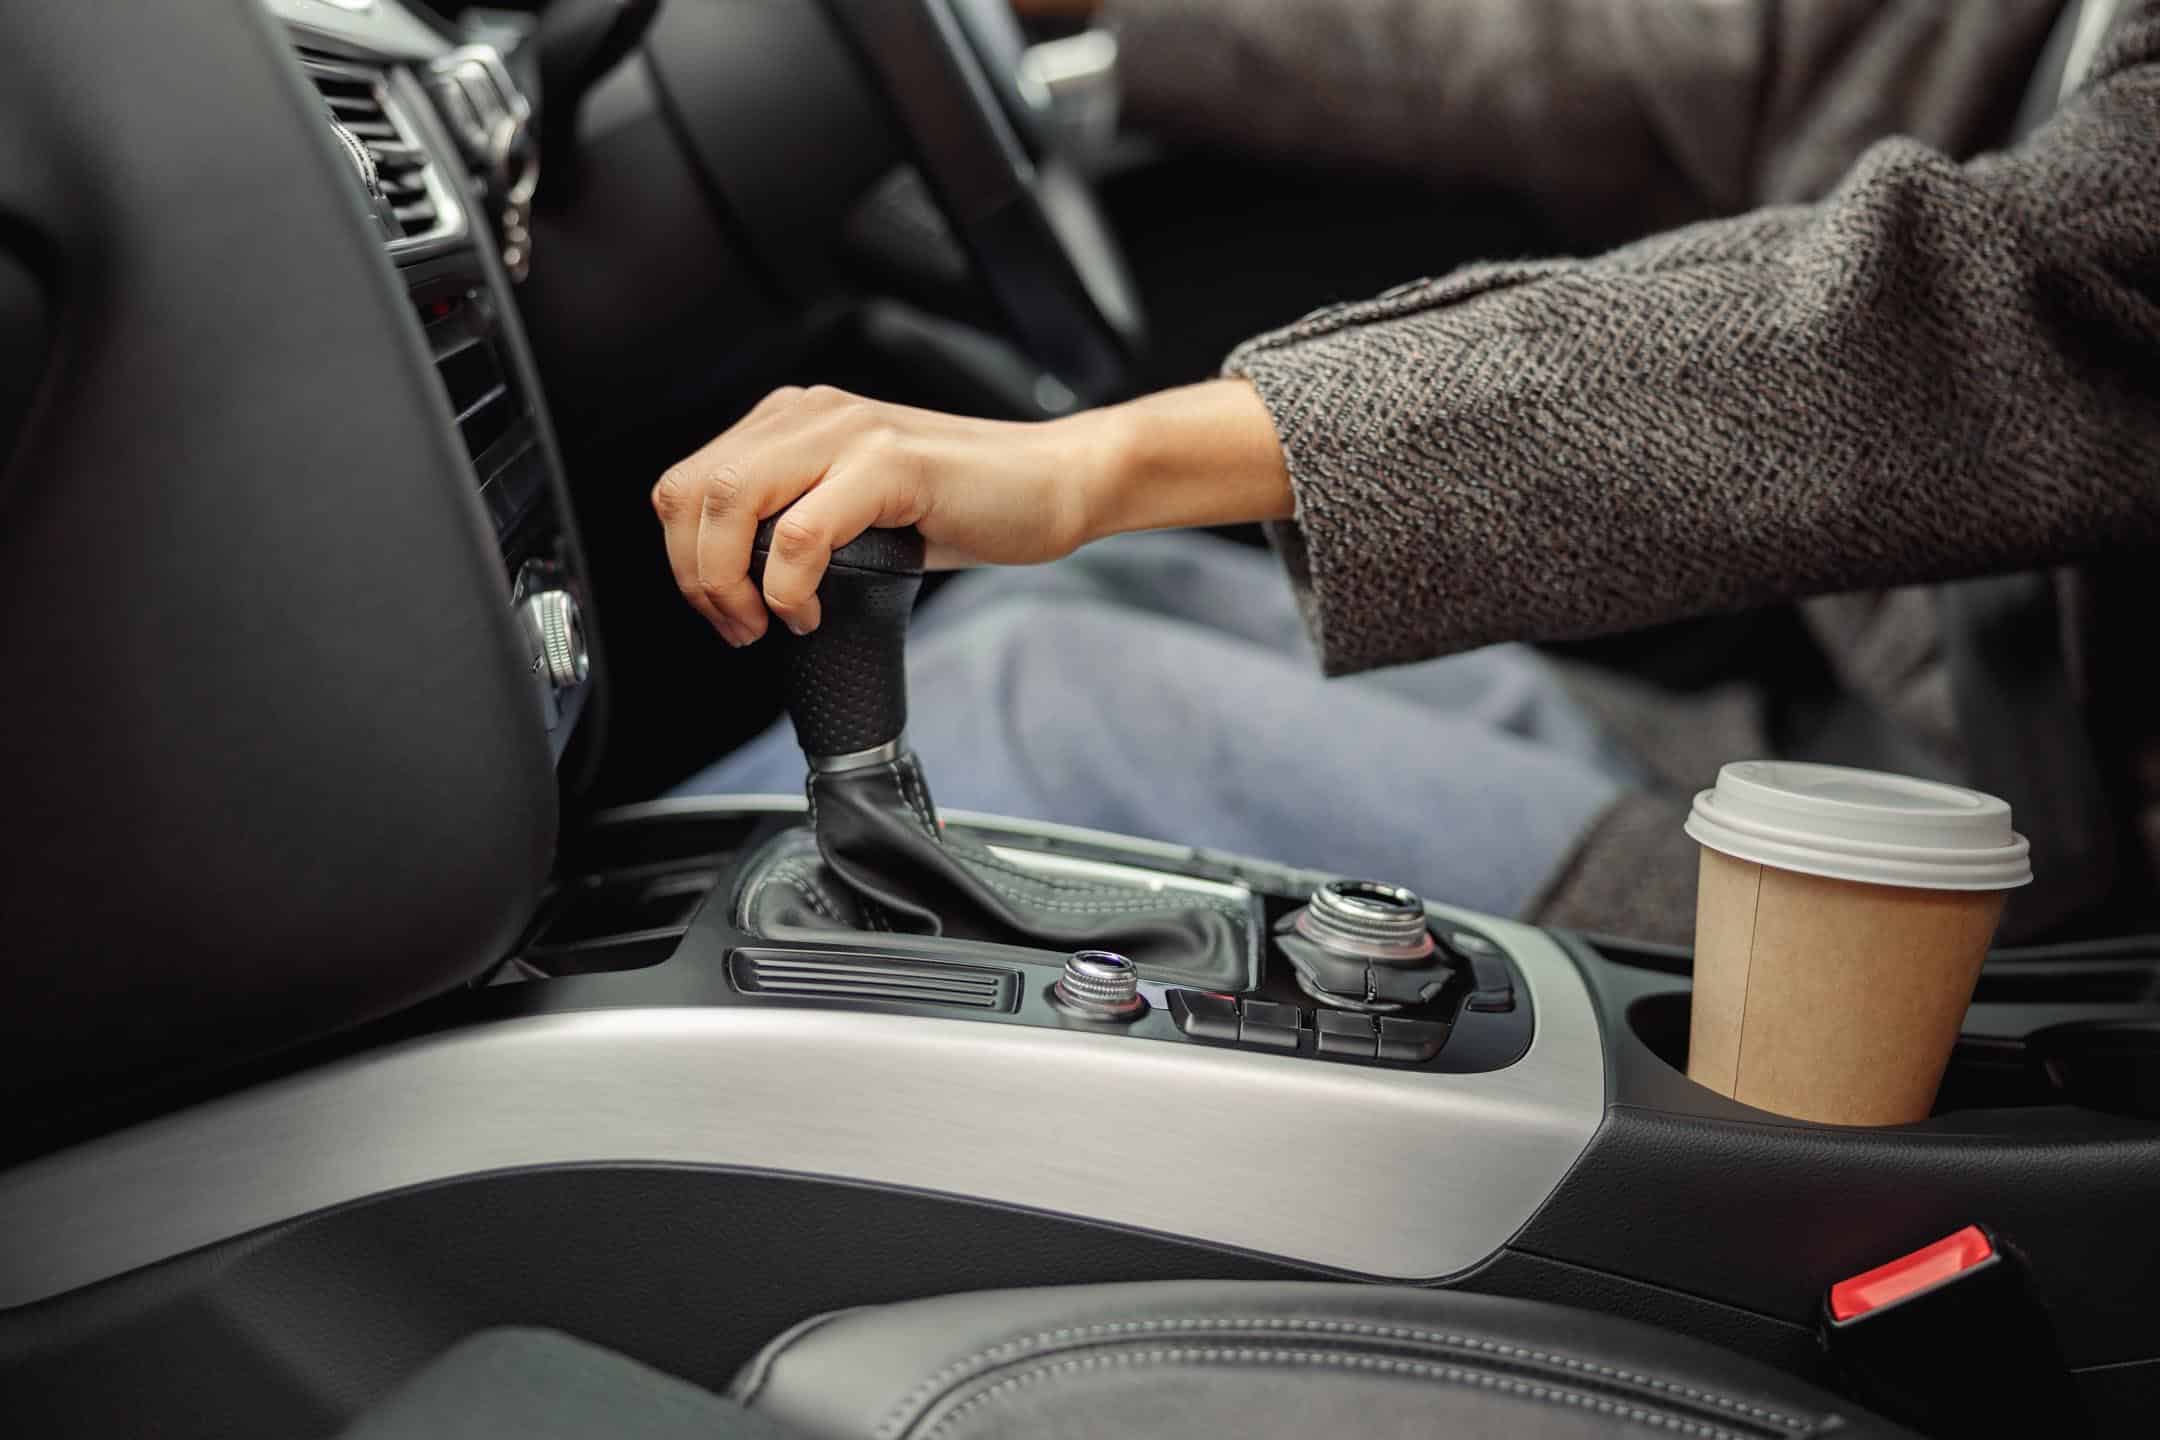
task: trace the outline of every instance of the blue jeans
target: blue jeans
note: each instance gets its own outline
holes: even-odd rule
[[[1405,884],[1433,898],[1487,913],[1517,915],[1532,901],[1597,815],[1633,777],[1536,652],[1513,644],[1335,681],[1322,678],[1283,575],[1268,554],[1202,534],[1177,532],[1121,537],[1051,566],[962,575],[922,608],[910,640],[910,739],[942,804],[1193,844]],[[687,782],[685,794],[799,792],[806,767],[785,721]]]

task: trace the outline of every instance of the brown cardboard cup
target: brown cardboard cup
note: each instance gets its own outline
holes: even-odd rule
[[[1915,1121],[1928,1115],[2009,889],[2031,879],[2026,844],[2011,828],[2008,806],[1995,798],[1955,787],[1838,767],[1750,761],[1723,769],[1717,787],[1698,796],[1687,829],[1702,845],[1688,1076],[1749,1106],[1824,1124],[1883,1125]]]

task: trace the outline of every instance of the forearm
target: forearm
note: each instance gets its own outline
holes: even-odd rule
[[[1956,155],[1997,139],[2062,0],[1990,0],[1985,6],[1925,0],[1814,0],[1804,5],[1736,0],[1104,0],[1102,16],[1120,29],[1129,107],[1136,121],[1175,136],[1512,190],[1581,239],[1610,240],[1763,203],[1818,195],[1870,141],[1888,133],[1909,134]]]
[[[2160,490],[2148,478],[2160,444],[2160,335],[2150,238],[2160,231],[2160,167],[2149,118],[2160,101],[2160,65],[2120,73],[2025,151],[1960,167],[1907,143],[1882,147],[1828,202],[1695,227],[1588,263],[1483,268],[1314,319],[1241,350],[1230,367],[1255,382],[1276,423],[1295,486],[1298,524],[1285,535],[1294,572],[1304,572],[1325,664],[1338,673],[1506,639],[1575,637],[1813,594],[2052,564],[2160,539]]]
[[[1170,391],[1074,418],[1072,424],[1087,428],[1093,437],[1086,447],[1101,460],[1083,469],[1083,542],[1138,530],[1215,526],[1286,519],[1293,513],[1290,480],[1271,417],[1251,384],[1227,379]]]

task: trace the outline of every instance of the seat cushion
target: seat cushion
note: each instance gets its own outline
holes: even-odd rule
[[[1399,1437],[1694,1437],[1901,1436],[1908,1433],[1789,1376],[1721,1350],[1609,1317],[1518,1301],[1440,1291],[1360,1285],[1180,1282],[987,1292],[845,1312],[810,1320],[776,1341],[737,1378],[736,1398],[811,1440],[960,1440],[987,1436],[1138,1437],[1161,1440],[1234,1435],[1246,1440],[1327,1434],[1371,1440]]]
[[[341,1440],[631,1440],[790,1440],[782,1428],[706,1391],[612,1353],[546,1330],[500,1329],[474,1334],[442,1355],[343,1432]]]

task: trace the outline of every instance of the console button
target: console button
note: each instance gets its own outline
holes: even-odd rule
[[[1435,1057],[1445,1045],[1450,1033],[1450,1027],[1447,1023],[1383,1017],[1378,1021],[1377,1059],[1413,1063],[1423,1063]]]
[[[1302,1013],[1298,1006],[1257,1000],[1247,1000],[1243,1003],[1239,1039],[1247,1046],[1289,1051],[1297,1050],[1302,1026]]]
[[[1318,1008],[1313,1016],[1317,1053],[1324,1056],[1369,1059],[1376,1058],[1377,1036],[1373,1020],[1369,1016]]]
[[[1235,1044],[1239,1039],[1239,1013],[1236,999],[1228,995],[1188,989],[1172,989],[1168,997],[1173,1014],[1185,1034],[1196,1039]]]
[[[1465,1003],[1466,1009],[1474,1012],[1495,1013],[1513,1012],[1515,1005],[1515,997],[1512,983],[1503,982],[1497,985],[1481,987],[1473,991],[1467,998]]]

